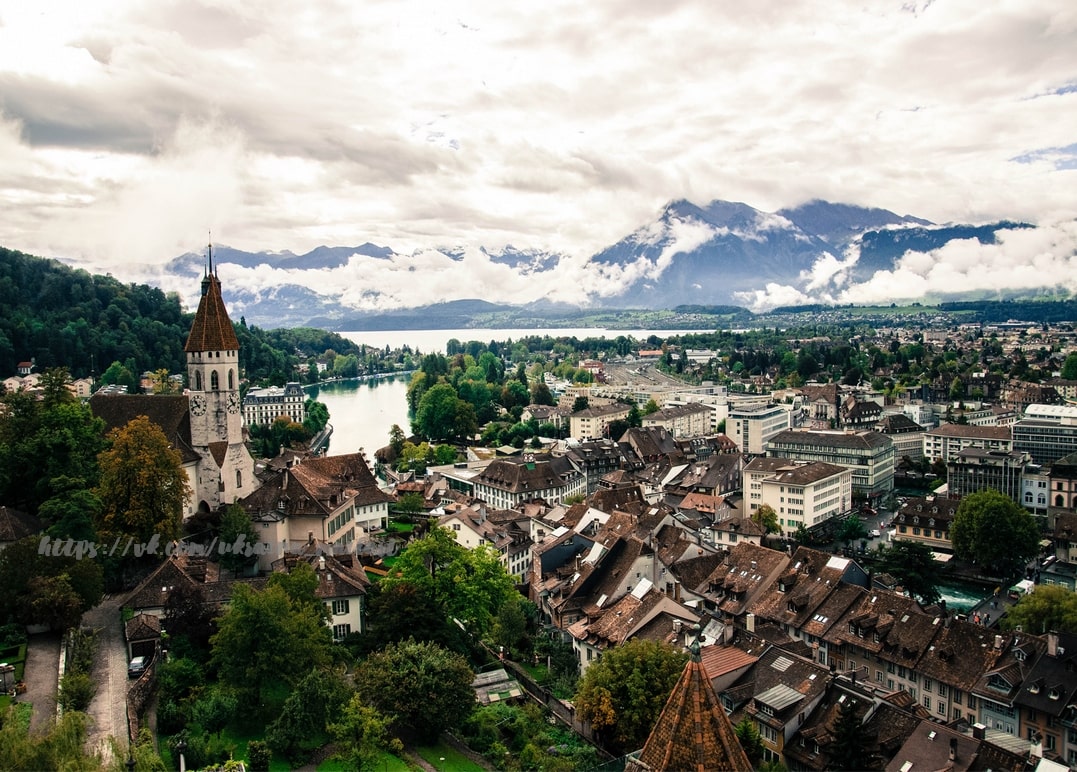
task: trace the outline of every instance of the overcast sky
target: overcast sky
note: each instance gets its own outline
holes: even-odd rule
[[[119,275],[201,248],[207,237],[240,249],[306,251],[318,245],[381,244],[409,256],[438,246],[542,248],[580,261],[654,219],[670,199],[740,201],[768,212],[815,198],[884,208],[942,223],[1026,219],[1051,229],[1055,261],[1071,258],[1077,199],[1077,4],[1069,0],[973,0],[834,2],[695,0],[422,2],[418,1],[148,0],[0,0],[0,245],[36,254],[80,259]],[[522,289],[495,271],[492,278],[518,299]],[[929,266],[913,267],[918,278],[931,281]],[[461,284],[450,272],[439,284]]]

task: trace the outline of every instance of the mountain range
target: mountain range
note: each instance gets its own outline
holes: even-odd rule
[[[666,309],[682,306],[739,306],[756,311],[788,304],[856,302],[856,286],[876,286],[871,303],[926,299],[922,296],[902,296],[895,278],[892,298],[886,297],[886,281],[912,266],[925,275],[959,246],[983,252],[1013,239],[1007,235],[1037,227],[1030,224],[1004,221],[980,225],[938,224],[911,215],[817,200],[795,208],[764,212],[741,202],[713,201],[703,206],[681,199],[668,204],[654,220],[583,261],[562,254],[507,247],[499,250],[447,248],[405,255],[383,245],[321,246],[301,256],[287,251],[250,253],[224,246],[214,246],[213,260],[224,281],[226,303],[250,322],[262,326],[318,326],[331,329],[383,329],[421,326],[468,327],[477,314],[506,312],[543,319],[569,312],[600,309]],[[204,271],[205,254],[187,253],[166,263],[162,285],[192,287]],[[935,287],[933,299],[957,299],[983,287]],[[1044,291],[1052,288],[1052,276],[1039,276]],[[1013,289],[1029,291],[1027,280]]]

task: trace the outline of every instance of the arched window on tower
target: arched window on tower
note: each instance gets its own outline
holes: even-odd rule
[[[203,388],[202,383],[202,376],[200,371],[195,371],[195,391],[202,391]]]
[[[237,489],[242,488],[242,470],[236,470],[236,485]]]
[[[231,369],[229,369],[228,374],[228,389],[232,391],[235,387],[234,382],[234,371]]]
[[[210,375],[210,388],[215,391],[219,389],[219,377],[217,371],[213,370]]]

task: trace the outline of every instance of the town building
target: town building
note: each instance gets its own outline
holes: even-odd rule
[[[247,426],[270,425],[279,417],[284,416],[293,422],[302,424],[306,417],[306,395],[299,382],[289,382],[283,387],[253,388],[248,391],[243,400],[243,417]]]
[[[714,411],[711,407],[697,403],[685,404],[665,407],[642,418],[642,427],[664,427],[674,438],[692,438],[702,436],[711,432],[711,417]]]
[[[952,558],[953,551],[950,534],[951,526],[960,503],[960,500],[933,496],[908,498],[894,515],[893,541],[908,541],[920,543],[929,547],[935,555],[936,559],[945,562]]]
[[[792,413],[785,406],[774,404],[765,405],[741,405],[730,409],[726,425],[726,433],[738,446],[742,453],[760,455],[767,451],[768,442],[776,435],[791,426]]]
[[[961,451],[947,463],[948,475],[947,479],[949,495],[958,498],[989,489],[997,490],[1017,503],[1022,503],[1024,489],[1023,484],[1025,470],[1032,464],[1028,453],[1017,451],[988,451],[970,446]]]
[[[571,437],[582,440],[609,438],[609,424],[616,420],[626,420],[631,406],[623,403],[613,403],[605,405],[593,405],[571,414],[569,421],[569,431]]]
[[[1024,417],[1013,425],[1013,449],[1029,453],[1035,463],[1043,465],[1049,465],[1065,456],[1077,451],[1077,405],[1061,405],[1031,404],[1024,410]]]
[[[494,508],[511,509],[526,501],[540,499],[553,503],[559,503],[570,497],[586,495],[587,477],[566,457],[549,456],[539,457],[529,455],[524,458],[499,458],[492,461],[477,475],[471,479],[473,495]]]
[[[895,458],[899,461],[906,458],[916,462],[923,457],[923,439],[926,429],[903,413],[892,413],[881,417],[874,426],[875,430],[889,437],[894,444]]]
[[[1014,449],[1011,430],[1007,427],[966,425],[953,423],[946,423],[926,432],[923,437],[923,457],[930,461],[941,460],[948,463],[956,458],[959,453],[967,448],[975,448],[987,451],[995,451],[1008,452]]]
[[[774,436],[767,444],[767,455],[801,461],[820,461],[849,468],[853,474],[853,495],[866,498],[878,498],[894,488],[895,455],[894,446],[890,438],[876,431],[857,432],[787,429]]]
[[[782,536],[791,537],[797,533],[799,526],[810,528],[852,510],[853,473],[849,468],[823,462],[799,462],[789,461],[785,467],[779,469],[772,475],[761,480],[762,504],[769,505],[777,515]]]

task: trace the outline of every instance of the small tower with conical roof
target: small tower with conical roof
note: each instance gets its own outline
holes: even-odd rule
[[[189,392],[188,399],[192,447],[204,460],[198,467],[198,480],[192,481],[199,508],[215,510],[253,492],[257,486],[254,474],[254,462],[243,440],[242,414],[239,384],[239,343],[223,300],[220,281],[213,266],[212,244],[209,243],[199,305],[185,346]]]
[[[699,636],[697,632],[696,640],[690,645],[690,659],[667,701],[638,758],[626,763],[625,772],[749,772],[753,768],[701,662]]]

